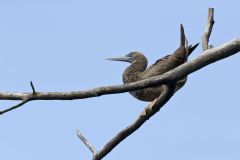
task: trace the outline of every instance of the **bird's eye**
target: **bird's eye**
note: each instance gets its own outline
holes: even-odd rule
[[[133,53],[130,53],[125,56],[129,57],[133,57]]]

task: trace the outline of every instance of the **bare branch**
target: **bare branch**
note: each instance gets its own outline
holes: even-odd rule
[[[31,87],[34,95],[35,94],[36,94],[35,88],[31,80],[30,82]]]
[[[31,100],[27,99],[25,100],[24,100],[20,103],[16,105],[1,111],[0,110],[0,115],[1,115],[12,110],[16,109],[20,107]]]
[[[0,100],[23,100],[27,99],[32,100],[68,100],[81,99],[93,97],[97,97],[102,95],[111,94],[121,93],[139,89],[141,89],[162,84],[173,82],[182,78],[208,65],[225,58],[235,54],[240,51],[240,38],[237,38],[220,46],[215,48],[209,49],[203,52],[200,56],[193,60],[187,62],[173,69],[162,75],[157,76],[153,77],[143,80],[135,82],[122,85],[109,86],[101,87],[83,91],[63,92],[36,92],[36,94],[28,93],[18,93],[0,92]]]
[[[97,153],[96,149],[92,146],[94,145],[91,145],[91,144],[81,133],[79,129],[76,130],[77,134],[77,135],[80,139],[87,147],[93,154],[94,155],[98,154]]]
[[[127,84],[122,85],[108,86],[101,87],[83,91],[61,92],[37,92],[33,96],[31,92],[29,93],[18,93],[0,92],[0,100],[23,100],[27,98],[27,97],[31,97],[30,100],[68,100],[81,99],[93,97],[97,97],[102,95],[111,94],[121,93],[139,89],[147,88],[148,87],[162,84],[178,80],[208,65],[225,58],[235,54],[240,51],[240,38],[237,38],[220,46],[215,48],[204,51],[202,54],[195,59],[187,62],[162,75],[157,76],[153,77],[143,80]]]
[[[206,27],[204,31],[202,39],[202,43],[203,51],[207,50],[208,49],[213,48],[213,46],[208,44],[209,43],[209,39],[211,34],[214,23],[215,23],[214,18],[214,8],[209,8],[208,11],[208,19]]]
[[[110,152],[114,148],[121,142],[130,135],[134,132],[140,127],[156,113],[160,110],[163,105],[171,98],[174,93],[175,89],[175,85],[164,85],[164,90],[162,94],[156,99],[148,105],[135,121],[131,124],[121,131],[114,137],[108,142],[106,144],[93,158],[93,160],[100,160]]]

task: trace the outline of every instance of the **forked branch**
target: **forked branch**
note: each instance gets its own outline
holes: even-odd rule
[[[203,50],[206,51],[199,56],[199,57],[194,60],[188,62],[168,72],[161,76],[157,76],[141,82],[143,84],[148,83],[151,85],[162,84],[168,82],[172,82],[181,78],[207,65],[232,55],[240,50],[240,38],[236,39],[217,48],[212,49],[208,46],[208,42],[210,37],[214,21],[213,20],[213,8],[209,8],[209,17],[210,26],[207,26],[207,32],[204,33],[206,45],[207,47]],[[174,93],[174,86],[164,85],[165,88],[162,94],[154,101],[148,105],[136,120],[131,124],[127,127],[121,131],[106,144],[101,150],[96,153],[98,154],[93,154],[93,160],[100,160],[110,152],[115,147],[123,140],[134,132],[152,116],[159,111],[162,106],[171,98]],[[158,82],[155,84],[155,80]],[[132,85],[137,85],[136,83]]]
[[[121,142],[130,135],[134,132],[140,127],[156,113],[160,110],[163,105],[171,98],[175,91],[175,85],[162,85],[164,86],[164,90],[161,95],[147,106],[144,110],[137,118],[134,122],[121,131],[115,136],[106,143],[102,149],[96,152],[94,148],[79,131],[77,132],[78,136],[83,142],[90,150],[93,154],[93,160],[100,160],[110,152]]]

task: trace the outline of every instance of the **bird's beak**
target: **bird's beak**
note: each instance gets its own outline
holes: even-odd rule
[[[122,61],[131,63],[133,60],[133,58],[132,57],[122,56],[120,57],[112,58],[108,58],[105,60],[116,61]]]

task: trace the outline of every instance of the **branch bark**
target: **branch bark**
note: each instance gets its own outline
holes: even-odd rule
[[[79,129],[76,130],[77,134],[77,135],[80,139],[87,147],[92,153],[94,155],[98,154],[97,153],[96,149],[94,147],[83,135],[80,131]]]
[[[210,47],[208,43],[209,43],[209,39],[211,35],[212,29],[215,22],[214,19],[214,8],[209,8],[208,11],[208,18],[206,27],[204,33],[203,32],[202,43],[203,51],[207,50],[211,48],[212,48],[214,47],[210,45]]]
[[[156,99],[147,106],[144,110],[137,118],[134,122],[121,131],[115,136],[105,144],[105,146],[93,156],[93,160],[100,160],[110,152],[114,148],[121,142],[130,135],[134,132],[139,128],[156,113],[160,110],[163,105],[171,98],[175,91],[175,85],[164,85],[164,90],[162,94]]]

